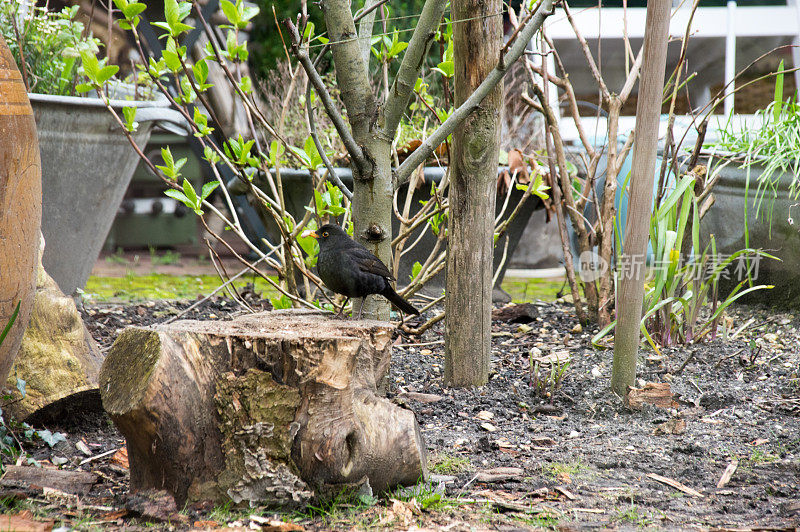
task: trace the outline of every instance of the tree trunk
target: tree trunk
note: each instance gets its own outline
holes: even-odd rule
[[[226,322],[181,321],[153,328],[129,328],[116,340],[99,375],[103,405],[127,440],[132,490],[167,489],[180,505],[195,500],[231,501],[284,507],[303,506],[316,495],[326,495],[346,487],[383,491],[397,485],[410,485],[427,476],[425,446],[413,413],[377,396],[376,387],[388,372],[391,350],[391,327],[384,323],[336,320],[318,312],[293,310],[250,315]]]
[[[637,107],[636,135],[631,172],[631,191],[621,267],[618,294],[618,322],[616,326],[614,355],[611,386],[616,395],[625,396],[635,380],[639,333],[644,293],[645,268],[658,136],[658,126],[662,102],[671,1],[657,0],[648,3],[642,68]],[[609,180],[616,174],[609,173]]]
[[[485,384],[488,379],[491,349],[491,308],[494,219],[499,143],[499,127],[503,87],[501,81],[453,134],[449,205],[446,297],[445,360],[445,382],[452,386],[472,386]],[[501,0],[455,0],[452,4],[452,18],[460,21],[454,26],[455,72],[455,107],[461,106],[499,62],[502,31]]]

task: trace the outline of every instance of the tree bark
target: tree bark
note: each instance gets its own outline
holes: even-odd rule
[[[445,311],[445,382],[452,386],[473,386],[485,384],[488,379],[491,350],[491,308],[494,221],[499,145],[499,127],[503,87],[500,81],[453,135],[449,204],[447,269]],[[455,0],[452,4],[452,18],[459,21],[454,26],[455,72],[455,107],[462,105],[499,63],[502,40],[502,4],[500,0]]]
[[[666,0],[656,0],[648,3],[642,69],[637,105],[636,138],[634,146],[631,174],[631,191],[623,253],[619,269],[620,275],[618,294],[618,320],[615,333],[615,341],[611,388],[617,395],[624,396],[635,381],[639,333],[644,293],[645,267],[651,210],[660,113],[664,81],[671,1]],[[617,174],[609,172],[609,182]],[[610,232],[605,238],[611,238]]]
[[[378,493],[397,485],[410,485],[427,476],[425,446],[413,413],[377,396],[377,387],[388,371],[391,349],[391,327],[382,323],[338,320],[314,311],[292,310],[250,315],[226,322],[179,321],[161,327],[127,329],[114,344],[101,370],[100,386],[104,407],[127,440],[132,490],[165,489],[173,494],[178,505],[197,500],[245,502],[285,508],[303,506],[316,495],[326,495],[346,487],[369,488]]]

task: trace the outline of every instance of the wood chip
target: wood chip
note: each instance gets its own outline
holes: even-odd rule
[[[476,474],[476,481],[485,483],[500,482],[521,478],[524,472],[524,470],[520,468],[508,467],[499,467],[481,471]]]
[[[31,466],[22,466],[8,465],[4,476],[0,480],[0,488],[4,489],[25,488],[42,489],[47,488],[75,495],[86,496],[98,479],[97,475],[89,472],[39,468]]]
[[[127,448],[123,446],[112,456],[111,461],[114,464],[125,469],[129,469],[129,464]]]
[[[116,452],[117,452],[117,449],[112,449],[112,450],[93,456],[90,457],[83,460],[78,464],[80,465],[84,465],[87,463],[106,457],[112,455]]]
[[[440,401],[444,398],[440,395],[415,392],[406,392],[398,395],[397,398],[405,400],[411,400],[426,404],[433,403]]]
[[[480,411],[476,416],[476,418],[484,421],[488,421],[494,418],[494,414],[492,412],[483,410],[485,411]]]
[[[671,391],[670,383],[647,383],[641,388],[630,388],[625,400],[626,405],[633,409],[640,409],[645,403],[654,405],[663,408],[669,408],[678,407],[677,403],[673,399],[673,395]]]
[[[737,459],[733,459],[728,465],[722,475],[716,486],[718,490],[719,489],[723,488],[728,484],[737,468],[739,463]]]
[[[676,489],[689,495],[701,498],[705,496],[700,492],[693,489],[673,479],[666,477],[653,473],[649,473],[647,477],[672,487]]]
[[[486,422],[487,423],[483,423],[479,426],[485,430],[489,432],[494,432],[498,430],[497,427],[490,423]]]
[[[574,507],[569,509],[573,510],[572,511],[585,513],[600,514],[604,514],[606,510],[595,508],[584,508]]]
[[[75,443],[76,450],[77,449],[78,450],[86,456],[91,456],[92,454],[91,450],[90,450],[86,444],[86,443],[81,440],[80,440]]]
[[[571,357],[569,351],[565,350],[556,351],[544,356],[538,357],[533,357],[532,360],[533,362],[537,362],[541,365],[550,365],[555,364],[560,365],[569,362]]]
[[[561,486],[556,486],[555,490],[561,493],[565,496],[570,500],[575,500],[578,498],[577,497],[565,488]]]
[[[549,447],[556,446],[557,442],[551,438],[547,437],[535,437],[530,440],[531,444],[536,446]]]

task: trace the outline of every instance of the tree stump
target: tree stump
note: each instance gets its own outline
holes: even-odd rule
[[[378,321],[342,321],[322,312],[294,310],[255,314],[223,322],[180,321],[150,328],[128,328],[121,334],[108,354],[100,373],[100,389],[105,409],[127,440],[132,490],[152,488],[170,490],[179,505],[196,500],[232,501],[288,507],[301,506],[314,497],[349,487],[382,491],[398,485],[410,485],[427,476],[425,446],[414,414],[378,396],[377,387],[389,371],[392,326]]]

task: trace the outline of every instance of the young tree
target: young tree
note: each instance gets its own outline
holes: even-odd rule
[[[308,53],[308,46],[300,39],[301,32],[288,20],[284,21],[291,33],[293,54],[299,59],[345,146],[351,159],[354,178],[353,203],[354,236],[378,256],[386,264],[391,263],[391,222],[393,194],[450,134],[454,132],[494,89],[514,62],[522,55],[527,44],[551,11],[553,0],[539,0],[530,19],[487,75],[476,79],[475,89],[463,99],[447,120],[430,136],[400,166],[392,167],[391,145],[422,67],[429,47],[441,22],[447,0],[426,0],[394,80],[383,103],[373,97],[366,60],[373,24],[362,24],[359,32],[348,0],[324,0],[320,3],[324,13],[337,81],[347,115],[346,121],[330,96]],[[388,303],[379,298],[365,303],[364,310],[367,316],[387,319],[389,310]],[[363,16],[377,8],[382,2],[378,0],[368,0],[359,16]]]
[[[453,136],[449,204],[446,291],[448,295],[445,301],[445,354],[444,377],[447,384],[455,386],[475,386],[485,384],[488,379],[491,350],[491,333],[493,241],[499,140],[499,126],[503,88],[499,82]],[[459,106],[476,90],[498,62],[502,39],[502,0],[454,0],[452,4],[453,19],[462,21],[454,25],[455,105]]]
[[[611,386],[616,395],[625,396],[629,386],[634,385],[642,306],[644,296],[645,260],[648,240],[656,157],[660,111],[662,104],[670,8],[672,3],[668,0],[656,0],[648,3],[642,68],[637,107],[636,140],[633,150],[630,205],[625,236],[618,295],[618,322],[616,328],[612,379]]]

